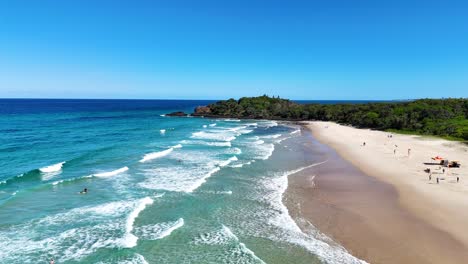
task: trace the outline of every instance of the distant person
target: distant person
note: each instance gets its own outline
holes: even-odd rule
[[[396,155],[396,149],[394,149],[393,153],[394,151],[394,155]]]
[[[459,177],[457,175],[457,184],[459,181]]]
[[[439,184],[439,178],[437,176],[437,180],[436,178],[437,181],[437,184]]]
[[[50,262],[50,264],[55,264],[55,263],[54,259],[51,259]]]
[[[88,193],[88,189],[86,188],[83,189],[83,190],[78,193],[83,194],[87,194]]]
[[[366,146],[366,142],[363,142],[363,146]]]
[[[410,157],[411,151],[410,147],[409,149],[408,147],[408,157]]]
[[[443,173],[444,175],[445,173],[445,168],[442,169]]]
[[[429,181],[431,181],[432,175],[432,173],[430,173],[429,176]]]

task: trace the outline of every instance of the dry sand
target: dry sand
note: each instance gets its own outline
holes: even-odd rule
[[[466,165],[468,161],[468,147],[460,143],[438,139],[394,134],[392,138],[388,138],[389,133],[377,131],[358,129],[327,122],[311,122],[306,125],[313,133],[314,137],[328,146],[315,142],[313,148],[327,154],[329,158],[329,166],[316,168],[291,179],[287,192],[296,194],[295,199],[290,200],[288,206],[296,217],[305,217],[323,232],[345,247],[354,255],[372,263],[464,263],[468,256],[468,171]],[[449,170],[444,176],[437,166],[424,164],[433,161],[429,158],[438,155],[462,162],[462,168]],[[434,171],[432,181],[429,181],[425,168],[430,168]],[[437,184],[436,177],[445,178]],[[460,183],[456,182],[456,176],[460,177]],[[410,158],[407,149],[411,148]],[[366,146],[361,145],[366,141]],[[332,147],[336,152],[327,147]]]

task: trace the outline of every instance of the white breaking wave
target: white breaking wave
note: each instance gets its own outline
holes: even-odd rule
[[[227,147],[231,147],[232,146],[231,142],[205,142],[206,145],[211,146]]]
[[[170,148],[159,152],[155,152],[149,153],[143,156],[143,157],[139,162],[143,163],[144,162],[158,158],[165,156],[169,154],[173,151],[173,148]]]
[[[213,124],[209,124],[210,127],[214,127],[218,124],[214,123]]]
[[[159,115],[162,117],[163,117],[167,116],[164,114]]]
[[[161,129],[160,132],[160,134],[164,135],[166,132],[166,130],[165,129]]]
[[[239,132],[237,133],[242,134],[247,134],[253,132],[253,130],[249,129],[242,129],[237,131]]]
[[[240,148],[234,147],[235,148],[230,148],[228,153],[231,154],[233,154],[238,155],[242,153],[242,150]]]
[[[234,132],[247,128],[247,126],[243,125],[245,126],[240,126],[232,128],[226,129],[226,130]]]
[[[231,162],[236,161],[239,159],[235,156],[234,156],[225,161],[218,164],[218,166],[223,167],[224,167],[230,164]]]
[[[210,171],[201,178],[195,181],[192,185],[188,190],[187,192],[192,192],[199,188],[202,184],[206,182],[206,178],[207,179],[212,176],[212,175],[220,170],[220,167],[216,167]]]
[[[260,145],[266,143],[262,140],[258,140],[252,143],[255,144]]]
[[[234,156],[223,162],[216,164],[220,167],[216,167],[206,174],[201,178],[194,182],[190,191],[188,192],[192,192],[197,189],[204,183],[206,182],[206,178],[207,179],[213,175],[215,173],[219,171],[221,167],[224,167],[228,165],[233,161],[234,161],[238,160],[236,156]]]
[[[197,145],[215,146],[222,147],[231,147],[231,142],[227,141],[215,141],[211,142],[200,140],[183,140],[180,142],[184,144]]]
[[[192,133],[191,138],[200,139],[216,140],[221,141],[231,141],[235,139],[236,139],[236,137],[228,133],[224,133],[208,132],[201,131]]]
[[[154,201],[147,197],[139,200],[111,202],[103,204],[72,209],[65,212],[47,216],[39,219],[35,219],[19,225],[14,225],[0,229],[0,258],[2,263],[40,263],[54,255],[58,263],[73,262],[80,262],[84,258],[101,248],[133,247],[138,239],[132,235],[134,221],[145,207]],[[137,264],[146,262],[133,262]]]
[[[221,195],[232,195],[232,191],[205,191],[204,193],[212,194]]]
[[[120,264],[149,264],[143,256],[139,254],[135,253],[135,254],[132,259],[126,260],[120,260],[116,263]],[[114,263],[116,262],[111,261],[109,262],[99,262],[95,264],[109,264]]]
[[[192,192],[201,185],[204,181],[206,179],[219,170],[218,164],[223,163],[225,160],[219,160],[217,156],[225,153],[216,149],[204,150],[195,150],[187,149],[186,151],[174,153],[174,158],[183,162],[172,164],[160,164],[160,166],[143,170],[145,180],[139,184],[141,187],[155,190],[164,190],[180,192]]]
[[[197,238],[194,239],[194,244],[219,245],[225,245],[231,242],[236,241],[237,241],[237,237],[232,233],[230,229],[223,225],[222,226],[221,230],[220,230],[213,232],[200,234]]]
[[[142,239],[149,240],[156,240],[161,239],[168,236],[174,231],[184,225],[184,218],[180,218],[176,221],[170,222],[160,223],[153,225],[147,225],[139,227],[135,229],[135,233]]]
[[[228,122],[239,122],[242,120],[236,119],[223,119],[223,121]]]
[[[148,197],[146,197],[138,201],[136,208],[131,212],[127,218],[125,228],[126,232],[124,237],[122,239],[122,246],[126,248],[131,248],[137,245],[137,243],[138,237],[132,234],[132,231],[134,227],[134,222],[135,220],[141,212],[145,209],[147,205],[149,205],[153,203],[152,199]]]
[[[102,178],[114,176],[122,173],[126,171],[128,171],[129,168],[128,167],[124,167],[113,171],[107,172],[105,172],[93,174],[93,176],[98,177],[104,177]]]
[[[336,245],[332,245],[321,239],[325,238],[329,242],[333,241],[318,231],[314,229],[314,234],[304,233],[290,215],[288,209],[283,203],[283,196],[288,186],[288,176],[292,175],[309,168],[323,164],[328,161],[326,161],[306,166],[298,169],[285,172],[273,178],[269,177],[265,177],[263,184],[263,190],[267,192],[261,194],[260,199],[272,207],[271,212],[265,216],[269,225],[274,226],[279,230],[283,230],[278,238],[276,235],[269,238],[283,242],[285,241],[302,247],[306,249],[319,257],[323,262],[335,264],[347,263],[360,264],[367,263],[353,256],[340,246]]]
[[[290,135],[294,135],[295,134],[300,133],[300,129],[298,129],[296,130],[291,132]]]
[[[291,138],[293,137],[286,137],[279,139],[275,141],[275,142],[279,144],[283,141]]]
[[[168,149],[162,151],[149,153],[143,156],[143,157],[139,162],[141,163],[158,158],[163,157],[171,153],[174,149],[181,148],[182,148],[182,144],[178,144]]]
[[[232,165],[230,165],[230,167],[235,168],[242,168],[243,166],[252,164],[252,161],[248,161],[250,162],[236,164]]]
[[[258,126],[261,127],[268,128],[278,126],[278,123],[275,121],[261,121],[263,122],[259,122]]]
[[[258,149],[261,151],[259,151],[260,153],[259,159],[264,160],[265,160],[269,159],[272,155],[273,153],[275,148],[274,144],[270,144],[272,143],[268,144],[264,144],[260,145],[262,147]]]
[[[218,245],[229,245],[234,244],[235,246],[230,249],[228,256],[235,259],[236,263],[258,263],[265,264],[265,262],[255,255],[255,253],[247,247],[244,243],[240,242],[238,237],[227,227],[223,224],[221,230],[209,233],[202,234],[198,237],[194,239],[193,244]],[[233,259],[229,259],[225,261],[230,264]]]
[[[142,255],[136,253],[135,256],[135,258],[131,260],[132,261],[128,264],[149,264]],[[123,263],[118,263],[121,264],[125,264]]]
[[[62,162],[48,166],[39,169],[39,170],[44,173],[51,173],[61,171],[62,169],[63,164],[67,163],[65,162],[66,161]]]
[[[204,125],[201,127],[206,128],[207,128],[207,125]]]
[[[278,138],[282,136],[281,134],[275,134],[273,135],[261,136],[261,138],[270,139],[274,139]]]

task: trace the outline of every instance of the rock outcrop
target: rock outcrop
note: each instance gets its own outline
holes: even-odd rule
[[[191,115],[196,116],[208,116],[212,115],[211,108],[208,106],[199,106],[197,107],[196,107],[193,114]]]
[[[170,116],[181,117],[185,117],[189,115],[181,111],[176,111],[178,112],[174,112],[166,114],[166,116]]]

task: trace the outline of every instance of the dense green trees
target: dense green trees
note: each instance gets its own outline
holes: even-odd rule
[[[262,119],[309,120],[333,121],[343,124],[348,124],[362,128],[370,128],[382,130],[395,130],[423,134],[453,137],[468,140],[468,99],[424,99],[402,102],[391,102],[356,104],[300,104],[287,100],[264,95],[259,97],[245,97],[238,100],[231,99],[215,103],[208,106],[210,110],[209,116]]]

